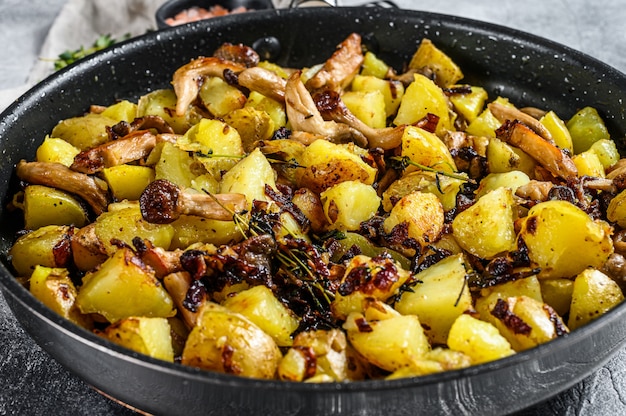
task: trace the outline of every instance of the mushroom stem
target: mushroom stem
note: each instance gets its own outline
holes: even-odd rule
[[[174,73],[172,82],[177,98],[177,102],[175,112],[176,116],[183,116],[189,106],[196,98],[200,90],[204,77],[224,77],[224,71],[229,70],[238,73],[245,69],[245,66],[216,57],[202,57],[193,60],[187,64],[182,66]]]
[[[107,142],[97,147],[80,152],[74,159],[71,169],[86,174],[94,174],[106,168],[120,165],[135,161],[147,157],[157,144],[157,138],[153,133],[147,130],[140,130],[131,133],[119,139]]]
[[[364,59],[361,44],[361,36],[355,33],[351,33],[342,43],[338,45],[337,49],[330,58],[326,61],[321,69],[312,77],[307,82],[307,88],[315,90],[316,89],[329,88],[338,91],[345,89],[350,83],[360,69]]]
[[[140,208],[143,218],[148,222],[160,224],[171,223],[182,215],[192,215],[210,219],[228,221],[233,219],[233,213],[243,211],[247,205],[246,198],[243,194],[232,193],[211,195],[200,193],[187,193],[171,182],[160,178],[147,186],[140,197]]]
[[[598,190],[613,193],[617,191],[619,187],[615,186],[615,185],[613,180],[608,178],[594,178],[596,177],[585,180],[584,185],[589,189]]]
[[[286,112],[292,126],[292,131],[302,131],[329,138],[332,142],[344,142],[353,140],[359,145],[364,147],[367,143],[367,139],[359,132],[348,125],[330,120],[326,121],[319,112],[311,95],[300,78],[300,71],[296,71],[288,78],[285,93]]]
[[[17,164],[16,171],[17,176],[22,180],[29,183],[47,186],[59,189],[77,195],[86,201],[91,207],[97,216],[101,214],[106,210],[109,201],[109,197],[105,186],[101,186],[96,178],[72,170],[63,164],[50,162],[27,162],[23,160]]]
[[[555,186],[552,182],[532,180],[528,183],[520,186],[516,189],[515,195],[521,198],[537,201],[547,201],[550,190]]]
[[[495,132],[498,138],[510,144],[523,150],[555,176],[565,179],[576,177],[578,172],[577,168],[571,158],[565,154],[557,147],[546,140],[541,136],[520,120],[514,120],[512,121],[507,121]]]
[[[164,277],[163,282],[169,294],[172,296],[173,300],[185,323],[189,329],[193,328],[195,326],[201,311],[201,310],[194,312],[185,307],[184,304],[187,294],[191,285],[192,279],[189,273],[184,271],[171,273]],[[204,296],[201,302],[204,305],[207,301]]]
[[[342,100],[338,92],[330,90],[326,90],[315,95],[314,100],[323,117],[339,123],[345,124],[362,134],[367,140],[367,147],[372,148],[381,148],[385,150],[389,150],[399,146],[402,142],[402,136],[404,132],[405,126],[391,127],[379,129],[373,128],[368,125],[356,117],[348,108]]]
[[[275,73],[269,70],[259,67],[254,67],[243,70],[238,76],[238,84],[252,91],[256,91],[267,97],[271,98],[279,102],[285,102],[285,96],[286,80]]]

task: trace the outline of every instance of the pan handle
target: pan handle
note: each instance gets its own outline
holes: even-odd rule
[[[291,0],[288,7],[290,8],[309,7],[339,7],[336,0]],[[362,4],[361,6],[375,7],[394,8],[399,8],[399,6],[390,0],[383,0],[381,1],[373,1]]]
[[[364,6],[375,7],[394,8],[400,8],[397,4],[390,0],[383,0],[381,1],[371,1],[361,5]]]
[[[337,0],[292,0],[289,4],[288,8],[312,7],[337,7]]]

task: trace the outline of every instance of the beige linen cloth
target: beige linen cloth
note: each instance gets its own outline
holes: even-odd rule
[[[155,12],[165,0],[68,0],[60,11],[49,31],[38,55],[38,59],[31,69],[26,84],[17,87],[0,91],[0,112],[31,87],[54,72],[54,60],[64,51],[90,47],[99,36],[109,34],[116,39],[122,39],[127,34],[134,36],[141,35],[147,31],[156,29]]]
[[[42,47],[39,55],[41,59],[33,67],[27,83],[33,85],[52,73],[54,69],[52,61],[60,54],[67,50],[74,50],[83,46],[87,48],[101,35],[109,34],[114,38],[119,40],[128,34],[135,36],[143,34],[147,31],[156,29],[155,12],[166,0],[68,0],[54,22]],[[272,0],[276,8],[287,8],[293,0]],[[323,1],[303,0],[294,0],[308,6],[317,6],[324,5]],[[333,4],[338,4],[337,0],[323,0]],[[352,2],[356,4],[366,2],[367,0]]]
[[[31,70],[28,80],[28,84],[33,85],[52,73],[54,69],[53,60],[60,54],[67,50],[74,50],[83,47],[88,48],[100,35],[109,34],[116,39],[122,39],[127,34],[134,36],[144,34],[146,31],[156,29],[155,12],[165,0],[68,0],[51,27],[39,54],[40,58]]]
[[[14,88],[0,91],[0,112],[28,89],[54,72],[54,60],[62,53],[68,50],[75,50],[81,47],[89,48],[100,35],[110,34],[114,39],[123,39],[126,35],[137,36],[156,29],[155,14],[159,6],[163,4],[166,0],[68,0],[62,8],[50,29],[38,55],[38,59],[32,68],[25,84]],[[287,8],[292,0],[272,0],[276,8]],[[306,0],[307,5],[314,5],[310,0]]]

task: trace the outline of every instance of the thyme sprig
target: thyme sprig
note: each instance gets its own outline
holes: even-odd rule
[[[470,183],[475,184],[475,181],[463,174],[459,173],[449,172],[437,169],[412,161],[409,157],[405,156],[394,156],[390,158],[391,164],[394,169],[401,170],[405,170],[409,166],[414,166],[424,171],[432,172],[438,175],[449,177],[454,179],[458,179]]]
[[[221,158],[242,159],[249,155],[247,154],[239,155],[217,154],[213,153],[212,149],[209,149],[208,153],[200,151],[195,151],[194,154],[195,156],[205,158]],[[269,162],[275,164],[282,164],[289,168],[303,168],[306,167],[298,163],[295,159],[285,160],[270,158],[266,157]]]
[[[277,258],[282,265],[281,270],[290,280],[297,284],[302,283],[304,287],[309,293],[315,303],[316,309],[321,311],[327,309],[335,296],[332,292],[326,289],[320,281],[320,277],[308,264],[310,260],[309,254],[302,250],[298,250],[293,248],[281,247],[277,254]],[[320,299],[317,293],[321,294],[323,299]]]
[[[195,150],[194,155],[198,157],[209,158],[226,158],[237,159],[241,159],[246,158],[247,154],[240,155],[218,154],[213,153],[213,149],[209,149],[207,153],[200,151],[196,151]]]
[[[284,273],[290,280],[298,285],[302,285],[309,293],[318,311],[326,311],[330,305],[335,296],[333,292],[324,287],[323,281],[326,278],[310,266],[320,260],[312,257],[314,256],[306,250],[283,244],[277,240],[279,249],[276,254],[276,258],[280,264],[280,272]],[[209,195],[225,209],[230,211],[233,216],[233,220],[244,238],[247,238],[265,233],[267,231],[256,225],[256,221],[251,221],[246,217],[247,211],[239,212],[234,212],[222,204],[207,190],[204,189],[202,190]],[[280,224],[282,228],[292,238],[296,239],[287,228]],[[311,251],[317,251],[314,247],[310,245]]]

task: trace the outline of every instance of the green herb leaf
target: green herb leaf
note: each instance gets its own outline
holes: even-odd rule
[[[55,71],[61,69],[95,52],[108,48],[118,42],[116,39],[112,38],[110,34],[108,34],[99,36],[90,48],[85,48],[82,46],[78,49],[72,51],[68,50],[58,55],[57,59],[54,62]],[[130,34],[126,34],[122,40],[130,38]]]

